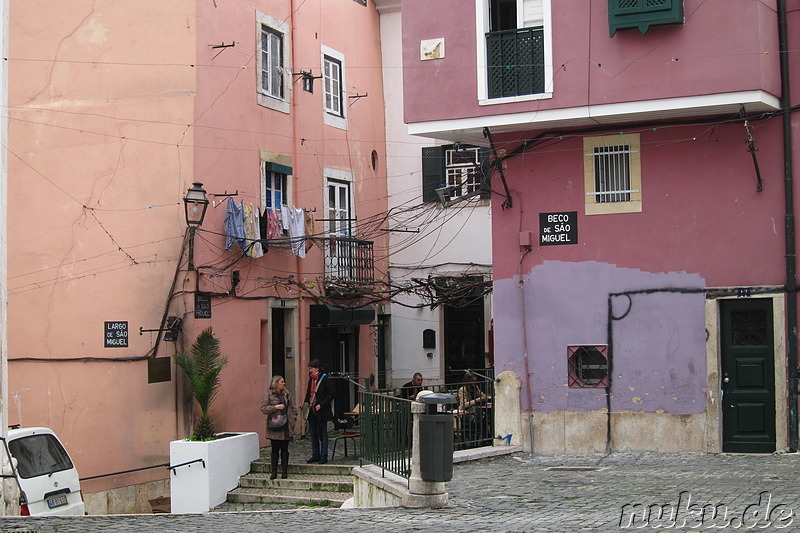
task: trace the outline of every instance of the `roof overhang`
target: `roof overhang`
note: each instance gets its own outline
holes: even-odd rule
[[[780,110],[780,99],[766,92],[758,90],[709,95],[619,103],[544,110],[469,118],[412,123],[408,125],[408,134],[447,141],[487,146],[488,142],[483,135],[483,128],[488,127],[493,134],[563,130],[596,126],[608,126],[647,122],[658,122],[694,118],[735,115],[740,113],[740,106],[744,105],[748,114]]]

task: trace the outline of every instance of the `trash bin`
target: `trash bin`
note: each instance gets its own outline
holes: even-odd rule
[[[418,397],[418,401],[427,405],[426,414],[418,414],[419,438],[420,475],[422,481],[431,482],[445,482],[452,480],[453,460],[453,415],[449,412],[439,412],[438,405],[453,405],[458,403],[452,394],[434,393]]]

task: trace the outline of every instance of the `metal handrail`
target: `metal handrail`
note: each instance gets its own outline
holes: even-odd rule
[[[176,470],[177,468],[193,464],[194,463],[201,462],[204,469],[206,466],[204,459],[200,458],[194,460],[185,462],[180,464],[169,466],[169,470],[176,475],[177,475],[177,471]]]

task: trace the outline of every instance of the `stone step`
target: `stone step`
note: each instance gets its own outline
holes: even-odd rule
[[[239,488],[305,490],[314,491],[353,492],[353,476],[341,475],[326,475],[302,473],[290,473],[290,477],[286,479],[278,478],[271,480],[269,473],[250,473],[240,477]]]
[[[303,490],[288,490],[245,488],[240,487],[228,492],[227,502],[234,504],[261,504],[282,503],[300,505],[312,505],[319,506],[340,507],[345,501],[353,496],[352,492],[338,492]]]
[[[306,464],[294,464],[290,463],[288,466],[288,474],[329,475],[343,475],[348,476],[352,473],[353,465],[346,465],[328,464],[320,465],[316,463]],[[251,473],[271,473],[270,460],[259,459],[251,462]]]

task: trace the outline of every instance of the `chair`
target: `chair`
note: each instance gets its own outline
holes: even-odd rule
[[[334,438],[333,443],[333,447],[332,451],[331,460],[333,460],[335,456],[337,442],[340,440],[344,440],[344,454],[346,458],[348,455],[348,450],[347,443],[348,439],[352,440],[355,452],[357,452],[357,439],[360,438],[360,432],[356,431],[343,431],[340,435]]]

